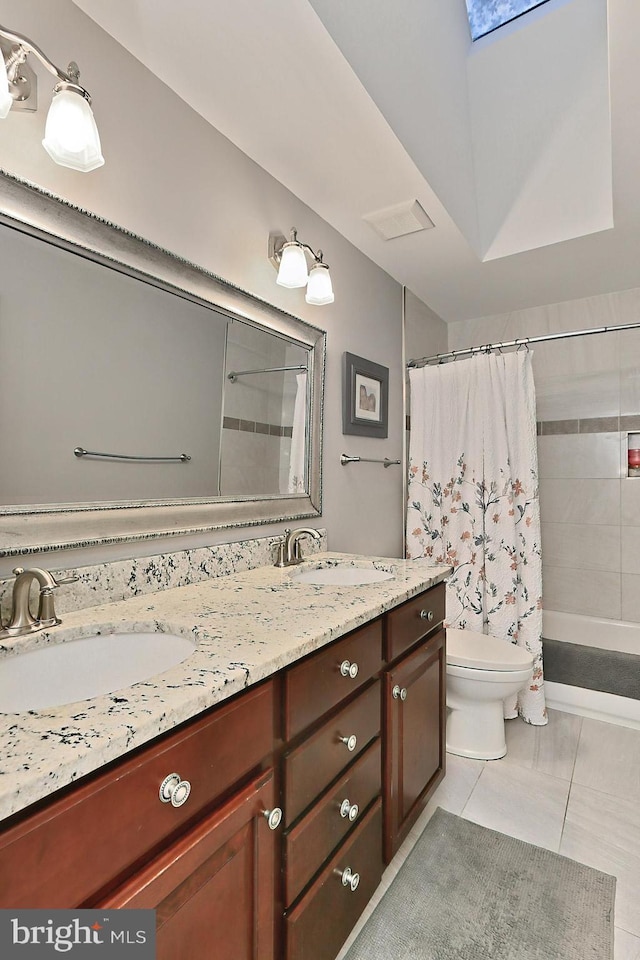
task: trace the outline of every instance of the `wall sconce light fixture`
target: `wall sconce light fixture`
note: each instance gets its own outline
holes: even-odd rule
[[[328,263],[323,262],[323,255],[321,250],[314,252],[310,246],[298,241],[296,228],[292,228],[289,242],[280,234],[271,234],[269,238],[269,258],[278,272],[276,283],[287,288],[306,287],[305,301],[310,304],[322,305],[334,302],[334,297]],[[311,267],[308,266],[308,255],[311,261]]]
[[[66,72],[61,70],[29,39],[0,26],[0,37],[9,43],[3,44],[0,53],[0,120],[6,117],[15,102],[25,109],[30,108],[27,102],[31,99],[35,110],[36,92],[36,75],[24,65],[31,53],[58,79],[53,90],[53,97],[46,121],[44,138],[42,144],[47,152],[56,163],[83,172],[88,172],[104,164],[98,132],[91,107],[91,99],[88,93],[79,83],[79,69],[75,62],[70,63]]]

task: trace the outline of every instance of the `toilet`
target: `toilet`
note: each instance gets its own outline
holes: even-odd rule
[[[504,725],[503,701],[516,693],[531,679],[533,658],[525,649],[503,639],[464,629],[448,628],[446,632],[447,717],[446,751],[459,756],[486,760],[502,758],[507,753]]]

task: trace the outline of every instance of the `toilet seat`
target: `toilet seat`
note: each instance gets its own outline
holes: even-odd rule
[[[446,628],[446,660],[448,665],[470,668],[478,670],[511,672],[529,669],[533,666],[533,658],[528,651],[506,640],[465,629]]]

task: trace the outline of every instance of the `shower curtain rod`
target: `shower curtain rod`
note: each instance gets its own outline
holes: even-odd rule
[[[410,359],[407,363],[407,368],[416,368],[431,364],[437,364],[467,356],[471,356],[478,353],[488,353],[494,350],[500,351],[504,348],[524,346],[528,348],[529,344],[554,340],[633,329],[640,329],[640,322],[632,323],[614,326],[606,326],[562,333],[520,338],[510,341],[469,347],[445,353],[423,358]]]

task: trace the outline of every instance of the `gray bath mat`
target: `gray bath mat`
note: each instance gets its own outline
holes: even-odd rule
[[[403,866],[350,949],[345,960],[613,960],[613,918],[615,878],[541,848],[490,830],[438,808]]]

